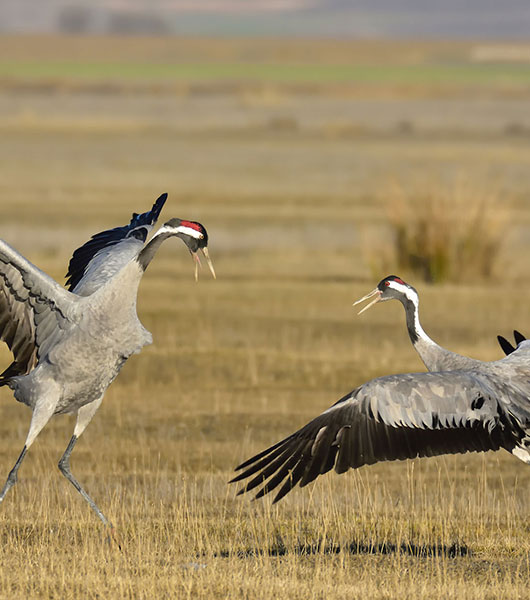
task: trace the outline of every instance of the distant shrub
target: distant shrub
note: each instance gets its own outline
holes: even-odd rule
[[[496,268],[508,225],[508,206],[502,204],[499,194],[491,190],[473,188],[460,182],[448,187],[440,185],[433,186],[431,182],[427,188],[410,191],[395,185],[388,201],[389,222],[392,232],[392,240],[395,265],[400,272],[411,272],[429,282],[473,280],[491,278]]]
[[[396,125],[395,130],[398,135],[412,135],[415,131],[415,127],[413,122],[408,120],[400,120]]]
[[[523,123],[517,122],[511,122],[507,123],[504,129],[505,134],[509,136],[513,136],[522,137],[530,135],[530,131]]]

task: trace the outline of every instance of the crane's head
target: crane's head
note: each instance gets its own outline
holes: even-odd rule
[[[203,253],[213,277],[216,278],[214,267],[210,258],[207,246],[208,242],[208,235],[204,226],[197,222],[174,218],[164,224],[158,233],[167,233],[179,237],[186,244],[195,263],[195,279],[198,280],[198,270],[201,265],[200,259],[198,253],[199,249]]]
[[[397,276],[392,275],[386,277],[380,281],[376,288],[353,304],[356,305],[370,298],[375,298],[357,313],[360,314],[378,302],[394,299],[400,300],[403,304],[407,300],[411,301],[417,304],[417,293],[415,289]]]

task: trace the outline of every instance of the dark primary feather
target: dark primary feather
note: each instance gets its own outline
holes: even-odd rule
[[[514,347],[507,339],[500,335],[498,335],[497,338],[499,344],[504,353],[507,355],[511,354],[515,349],[515,345]]]
[[[517,345],[523,341],[527,340],[526,339],[526,337],[518,331],[514,329],[513,333],[515,341]]]
[[[525,336],[515,329],[513,332],[514,337],[515,345],[512,345],[507,339],[502,336],[498,335],[497,338],[500,345],[505,354],[508,355],[515,351],[518,344],[525,340],[526,340]]]
[[[339,473],[376,462],[477,451],[496,450],[502,447],[511,450],[525,434],[514,417],[506,408],[510,399],[502,403],[495,399],[491,383],[485,374],[456,371],[450,373],[423,373],[387,376],[373,380],[357,389],[295,433],[240,465],[236,470],[243,470],[230,482],[236,482],[254,476],[238,493],[249,491],[262,485],[256,496],[258,498],[281,486],[274,500],[278,501],[298,483],[302,487],[333,468]]]
[[[87,267],[94,256],[102,249],[116,244],[125,238],[134,237],[144,242],[147,237],[149,231],[156,222],[167,198],[167,193],[163,193],[155,202],[151,210],[141,214],[133,213],[130,223],[125,226],[118,227],[95,234],[91,239],[78,249],[74,251],[68,267],[66,286],[69,290],[73,290],[82,278],[86,271]]]

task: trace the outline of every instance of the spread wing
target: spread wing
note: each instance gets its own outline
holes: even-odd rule
[[[494,450],[504,447],[510,450],[524,434],[517,420],[508,410],[511,401],[508,397],[499,398],[488,378],[483,374],[465,371],[394,375],[375,379],[358,388],[298,431],[240,465],[236,470],[243,470],[232,482],[253,477],[239,493],[262,486],[255,498],[261,497],[282,484],[274,500],[278,501],[298,483],[303,487],[320,475],[335,467],[337,473],[380,461],[432,456],[448,453]]]
[[[77,319],[78,309],[78,298],[66,290],[51,278],[28,261],[8,244],[0,239],[0,340],[5,341],[13,354],[14,360],[4,372],[0,374],[0,385],[6,385],[12,376],[28,374],[36,365],[40,357],[44,355],[53,343],[59,339]]]
[[[112,277],[119,269],[136,255],[143,246],[148,234],[156,222],[168,195],[164,192],[155,202],[151,210],[141,214],[133,213],[131,221],[128,225],[104,231],[94,235],[91,239],[73,253],[66,276],[68,289],[76,294],[85,296],[90,294]]]

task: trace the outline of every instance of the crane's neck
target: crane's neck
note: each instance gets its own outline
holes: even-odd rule
[[[417,295],[406,296],[401,301],[405,309],[408,333],[416,351],[429,371],[441,371],[475,367],[479,361],[453,352],[442,347],[432,340],[425,332],[420,324],[419,315],[419,301]]]
[[[162,242],[169,237],[176,235],[175,231],[161,229],[139,253],[135,259],[130,260],[112,277],[104,285],[97,289],[91,297],[94,305],[106,307],[113,307],[114,313],[123,315],[125,317],[132,312],[136,313],[136,304],[139,285],[146,268],[150,263]]]
[[[401,301],[405,309],[407,329],[408,329],[409,336],[413,344],[423,341],[427,343],[434,343],[425,332],[422,327],[419,318],[419,303],[417,297],[410,298],[406,297]]]
[[[419,298],[415,295],[411,297],[405,296],[401,301],[405,309],[407,329],[412,343],[424,363],[428,369],[432,370],[433,360],[433,355],[439,353],[438,349],[444,350],[434,342],[425,332],[420,322],[419,315]]]
[[[143,273],[147,268],[154,257],[154,256],[163,242],[170,237],[176,235],[175,233],[161,228],[157,233],[144,247],[137,256],[137,261]]]
[[[130,260],[113,276],[103,285],[98,288],[91,294],[85,297],[94,311],[98,312],[101,316],[111,314],[115,322],[130,320],[131,314],[136,315],[136,306],[138,290],[143,273],[143,271],[135,260]]]

